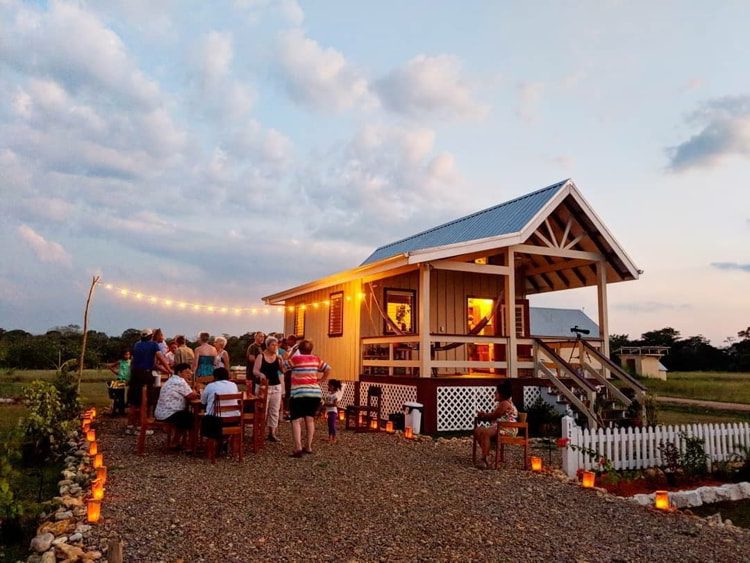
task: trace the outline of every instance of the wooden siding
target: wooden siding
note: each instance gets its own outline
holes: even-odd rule
[[[326,289],[313,292],[287,301],[284,323],[284,334],[293,334],[294,312],[289,310],[290,306],[306,305],[305,338],[312,340],[314,344],[313,353],[330,364],[333,370],[331,377],[344,380],[359,380],[359,358],[360,322],[359,313],[361,285],[359,281],[349,283],[336,285]],[[340,291],[344,293],[343,336],[328,337],[328,306],[323,303],[330,299],[330,295]],[[312,304],[317,302],[321,304],[316,309]]]

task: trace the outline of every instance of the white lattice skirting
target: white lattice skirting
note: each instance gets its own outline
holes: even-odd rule
[[[362,382],[360,385],[360,398],[361,404],[365,404],[367,399],[367,393],[370,386],[382,387],[382,416],[386,418],[393,413],[399,413],[403,411],[403,404],[406,402],[417,402],[417,390],[416,386],[411,385],[372,383]]]
[[[492,386],[472,387],[462,386],[437,387],[437,432],[469,430],[473,429],[473,422],[477,411],[491,411],[495,404],[494,395],[496,387]]]

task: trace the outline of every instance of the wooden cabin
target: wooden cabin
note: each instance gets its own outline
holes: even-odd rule
[[[264,297],[266,304],[285,306],[284,332],[313,340],[316,354],[332,364],[337,378],[357,383],[346,388],[345,401],[362,401],[369,385],[382,387],[386,414],[401,411],[403,402],[416,400],[424,405],[424,433],[470,429],[476,411],[492,408],[494,386],[504,378],[513,378],[515,402],[522,408],[544,388],[556,393],[593,426],[606,422],[596,410],[597,392],[605,387],[607,399],[628,406],[631,401],[609,379],[628,375],[609,361],[607,284],[638,279],[640,272],[571,180],[567,180],[377,248],[360,266]],[[530,328],[530,297],[536,294],[590,286],[598,294],[598,335],[570,333],[534,335]],[[638,394],[643,389],[634,382],[628,382]]]

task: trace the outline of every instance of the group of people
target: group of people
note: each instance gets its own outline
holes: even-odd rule
[[[144,329],[132,352],[126,349],[121,360],[108,366],[117,377],[110,388],[127,386],[128,422],[127,433],[133,433],[138,422],[143,388],[161,387],[154,414],[156,419],[174,424],[184,439],[193,424],[193,416],[188,407],[190,401],[200,398],[206,412],[201,422],[201,433],[208,438],[220,438],[223,417],[238,416],[240,410],[216,412],[215,396],[239,392],[236,383],[230,380],[230,357],[226,349],[227,339],[219,335],[212,339],[208,332],[200,332],[195,349],[190,348],[184,336],[180,334],[167,343],[162,330]],[[313,343],[309,340],[297,341],[297,337],[272,334],[267,336],[261,331],[255,333],[246,353],[247,366],[246,377],[247,386],[257,394],[261,385],[267,385],[266,423],[269,442],[279,442],[278,427],[286,409],[291,422],[294,445],[293,458],[312,453],[316,415],[326,411],[330,441],[336,441],[338,405],[342,396],[342,383],[330,378],[331,367],[313,354]],[[121,399],[118,394],[113,395],[115,412],[124,410],[124,388]],[[319,384],[326,379],[328,392],[324,395]],[[287,405],[285,399],[287,386],[289,390]],[[169,377],[162,383],[162,374]]]

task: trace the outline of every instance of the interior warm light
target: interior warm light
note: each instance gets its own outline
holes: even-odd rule
[[[101,502],[97,500],[89,500],[87,504],[87,521],[91,523],[95,523],[99,521],[100,517],[101,509]]]
[[[669,498],[669,495],[667,491],[655,491],[654,505],[656,509],[663,510],[670,510],[671,506]]]
[[[537,472],[541,471],[542,469],[542,458],[540,457],[532,456],[530,459],[532,471]]]

